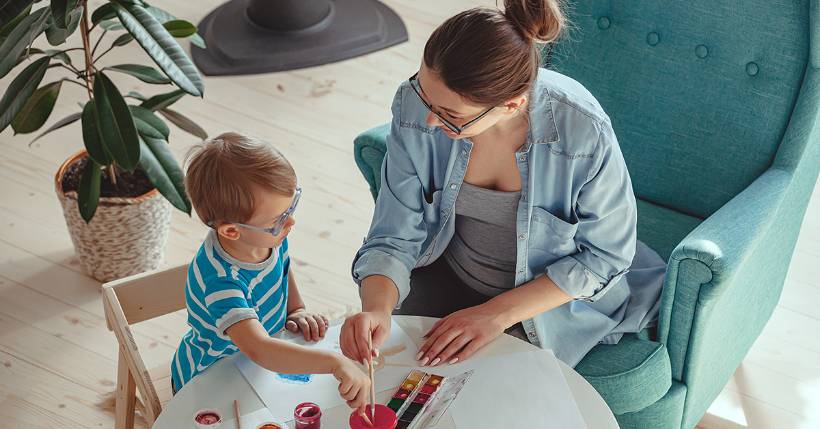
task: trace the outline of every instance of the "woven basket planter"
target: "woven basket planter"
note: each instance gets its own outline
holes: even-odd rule
[[[156,189],[134,198],[117,198],[101,197],[94,217],[88,225],[82,218],[78,208],[77,193],[73,191],[65,193],[62,190],[62,180],[67,168],[75,162],[85,157],[87,153],[83,150],[66,160],[58,170],[55,179],[56,192],[62,206],[65,219],[75,250],[86,273],[102,283],[158,268],[163,260],[169,232],[171,213],[171,206]]]

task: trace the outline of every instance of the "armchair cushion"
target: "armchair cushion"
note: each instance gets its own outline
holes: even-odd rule
[[[618,344],[612,345],[601,344],[592,349],[575,368],[602,396],[615,415],[637,411],[647,407],[664,397],[672,383],[670,362],[665,346],[660,343],[640,338],[631,334],[624,336]]]

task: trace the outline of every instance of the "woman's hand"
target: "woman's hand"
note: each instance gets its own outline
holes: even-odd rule
[[[340,336],[340,344],[342,352],[345,356],[353,360],[364,364],[371,358],[378,356],[378,349],[390,335],[391,325],[391,314],[380,312],[361,312],[346,319],[342,328]],[[372,353],[369,349],[369,336],[372,331],[373,348]]]
[[[421,348],[417,357],[422,367],[428,364],[435,366],[444,363],[453,364],[467,359],[480,349],[502,334],[507,327],[503,312],[498,311],[488,303],[464,309],[453,313],[439,320],[425,336],[426,341]]]
[[[288,331],[295,333],[302,333],[306,341],[317,341],[323,338],[329,325],[328,319],[324,316],[317,313],[307,312],[303,307],[292,312],[287,316],[287,320],[285,326]]]

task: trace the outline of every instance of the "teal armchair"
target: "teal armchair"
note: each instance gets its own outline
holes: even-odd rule
[[[694,428],[734,372],[768,320],[779,299],[806,207],[820,168],[820,7],[815,0],[745,1],[723,0],[682,2],[638,0],[630,2],[588,0],[567,2],[572,31],[553,47],[549,67],[578,80],[593,93],[610,116],[632,177],[638,204],[638,237],[668,261],[656,339],[644,332],[626,336],[618,345],[597,345],[575,368],[601,393],[623,428]],[[388,128],[385,124],[365,132],[354,140],[355,159],[376,198],[380,184],[380,171]]]

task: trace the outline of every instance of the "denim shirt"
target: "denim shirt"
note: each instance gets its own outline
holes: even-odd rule
[[[515,285],[519,286],[546,274],[560,289],[577,300],[593,303],[612,290],[620,287],[619,295],[628,300],[628,287],[624,278],[636,251],[636,204],[629,174],[609,118],[594,97],[577,81],[553,71],[540,69],[529,98],[529,129],[526,141],[515,155],[521,179],[521,196],[517,211],[517,251]],[[399,293],[399,305],[409,295],[411,270],[430,264],[442,255],[455,232],[454,206],[466,172],[473,144],[469,138],[452,140],[438,128],[426,124],[427,110],[406,81],[399,87],[392,105],[393,118],[381,174],[381,185],[370,230],[353,263],[352,274],[356,284],[371,275],[383,275],[394,281]],[[551,328],[541,314],[522,322],[532,344],[541,345],[540,339]]]

